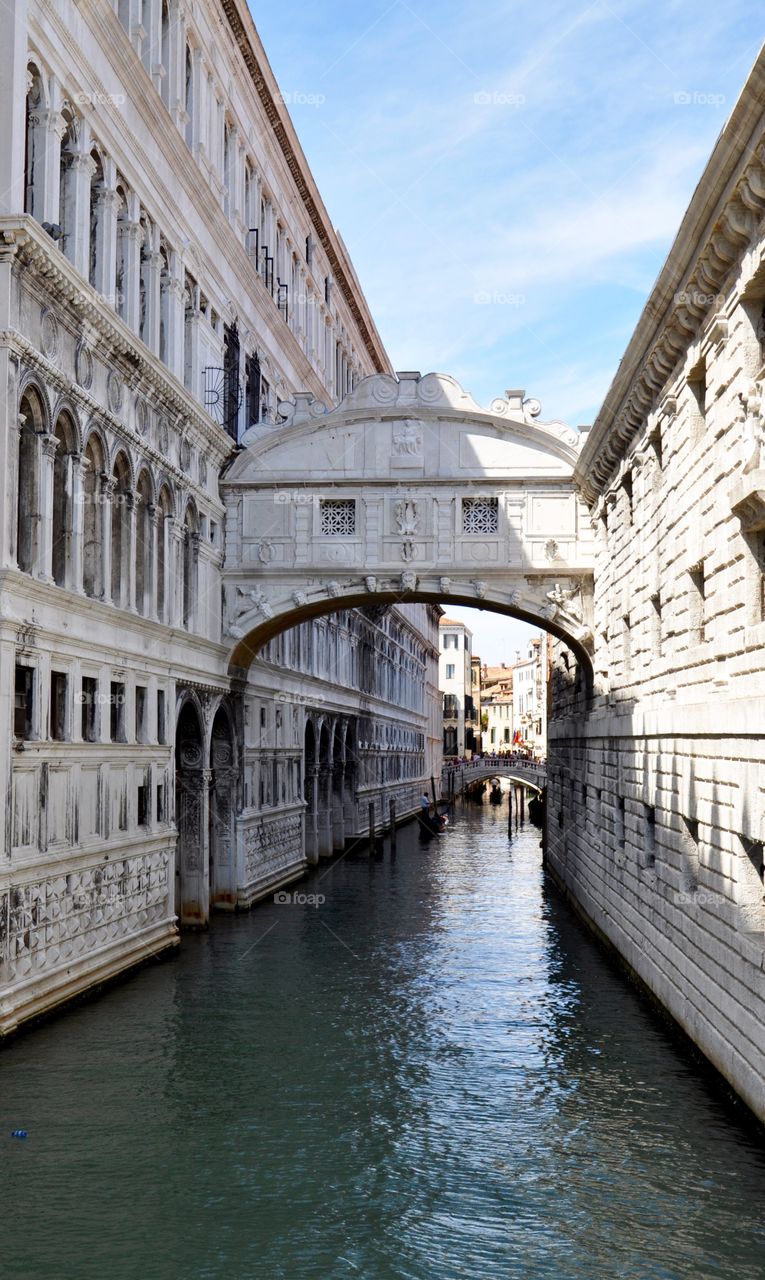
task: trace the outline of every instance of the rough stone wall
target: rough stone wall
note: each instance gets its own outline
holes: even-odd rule
[[[567,680],[560,645],[556,653],[550,735],[547,855],[549,868],[589,918],[761,1119],[765,1119],[765,902],[763,898],[763,842],[765,838],[765,614],[763,610],[765,491],[762,450],[763,309],[765,274],[760,264],[765,242],[751,220],[752,244],[739,247],[717,294],[680,290],[673,300],[682,320],[667,320],[677,358],[672,374],[636,428],[634,416],[619,457],[605,482],[590,485],[597,554],[595,585],[595,694],[588,709]],[[606,425],[613,441],[624,423],[611,417]],[[635,388],[647,356],[630,383]],[[685,266],[694,267],[690,245]]]

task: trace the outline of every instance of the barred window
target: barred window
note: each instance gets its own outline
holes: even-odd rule
[[[354,499],[326,499],[321,501],[321,533],[327,535],[353,536],[356,531],[356,504]]]
[[[498,532],[498,498],[481,497],[462,498],[463,530],[464,534],[485,534]]]

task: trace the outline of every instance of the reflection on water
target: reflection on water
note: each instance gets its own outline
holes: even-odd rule
[[[20,1039],[0,1054],[4,1197],[3,1276],[81,1280],[245,1277],[484,1280],[488,1277],[665,1280],[761,1280],[765,1255],[765,1156],[751,1125],[732,1114],[621,976],[614,972],[564,904],[542,885],[538,832],[528,826],[508,845],[505,809],[460,812],[448,836],[423,844],[414,828],[399,833],[397,859],[350,858],[317,869],[300,891],[326,901],[262,905],[249,915],[221,918],[208,935],[185,938],[180,959],[146,971],[100,999]],[[13,1128],[29,1129],[26,1143],[9,1138]]]

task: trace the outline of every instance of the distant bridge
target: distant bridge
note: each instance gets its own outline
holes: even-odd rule
[[[441,784],[441,793],[444,798],[452,793],[459,794],[473,783],[496,777],[508,778],[520,785],[527,787],[539,792],[546,786],[547,779],[546,766],[532,761],[500,759],[492,760],[481,759],[465,763],[445,764],[442,771]]]

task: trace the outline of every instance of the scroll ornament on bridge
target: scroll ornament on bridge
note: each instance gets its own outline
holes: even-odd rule
[[[583,644],[592,639],[592,632],[585,622],[585,604],[582,597],[582,587],[579,581],[572,586],[562,586],[559,582],[555,582],[554,589],[547,593],[550,604],[543,609],[544,616],[551,622],[556,622],[572,631]]]
[[[271,618],[274,610],[260,587],[246,590],[238,586],[236,590],[235,609],[234,616],[229,627],[230,634],[238,639],[244,635],[246,629],[240,625],[244,618],[253,614],[261,614],[267,618]]]

